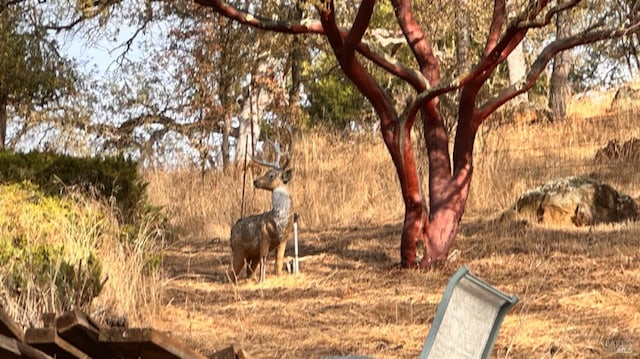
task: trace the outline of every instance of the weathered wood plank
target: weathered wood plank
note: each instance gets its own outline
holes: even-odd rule
[[[0,358],[7,359],[52,359],[52,357],[32,347],[21,342],[14,338],[10,338],[4,335],[0,335]]]
[[[90,359],[91,357],[87,355],[63,339],[58,336],[55,328],[30,328],[26,330],[24,342],[29,345],[59,359]]]
[[[218,351],[213,354],[210,358],[211,359],[237,359],[236,350],[237,349],[232,346],[231,346]]]
[[[100,343],[98,339],[100,328],[98,324],[85,314],[77,310],[71,311],[65,313],[56,320],[56,328],[60,337],[92,358],[117,358],[109,348]]]
[[[41,318],[43,322],[43,327],[46,328],[55,328],[56,322],[56,318],[57,316],[55,312],[48,312],[42,314]]]
[[[23,342],[24,337],[24,333],[11,317],[5,312],[4,308],[0,307],[0,335],[3,335],[7,337],[16,339]]]
[[[253,359],[244,349],[240,348],[234,345],[218,351],[213,354],[209,359]]]
[[[205,356],[192,349],[182,342],[154,329],[148,328],[122,329],[124,328],[109,328],[100,330],[100,334],[99,339],[102,344],[106,344],[122,357],[135,359],[140,358],[169,359],[206,359]]]

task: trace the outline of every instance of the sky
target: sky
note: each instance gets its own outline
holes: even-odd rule
[[[135,29],[124,25],[113,38],[104,38],[94,43],[89,43],[86,39],[79,37],[74,37],[71,41],[62,39],[66,53],[77,60],[81,65],[82,71],[95,71],[99,77],[105,77],[118,66],[115,62],[124,50],[123,45],[134,33]],[[126,56],[135,60],[140,60],[143,55],[139,47],[138,41],[134,41],[134,43]]]

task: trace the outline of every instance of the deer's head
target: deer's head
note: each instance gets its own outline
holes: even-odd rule
[[[252,157],[253,161],[260,165],[270,168],[265,174],[254,181],[254,187],[272,191],[277,188],[285,185],[293,178],[293,170],[289,166],[293,150],[293,138],[291,126],[287,126],[287,131],[289,135],[290,139],[286,147],[286,152],[283,156],[280,146],[280,141],[274,142],[268,139],[265,140],[265,145],[270,145],[273,149],[275,156],[274,161],[268,161],[263,158]]]

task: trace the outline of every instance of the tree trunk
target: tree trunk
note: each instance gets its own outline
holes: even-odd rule
[[[296,36],[292,38],[292,48],[289,54],[290,67],[291,71],[291,86],[289,89],[289,105],[292,106],[296,105],[298,101],[301,83],[301,78],[300,74],[301,72],[302,50],[301,46],[302,42],[301,38]],[[300,2],[298,1],[292,11],[291,18],[296,21],[301,20],[303,15]]]
[[[563,119],[566,115],[566,100],[570,95],[571,91],[568,82],[568,78],[571,60],[571,53],[564,51],[557,54],[554,58],[549,90],[549,107],[555,119]],[[562,38],[568,36],[570,29],[570,22],[566,13],[562,12],[556,15],[557,38]]]
[[[458,76],[470,70],[472,65],[471,45],[470,24],[468,4],[468,0],[455,0],[456,10],[456,23],[457,27],[456,32],[456,48],[457,68]]]
[[[513,50],[506,59],[509,81],[509,85],[513,85],[520,81],[524,81],[527,71],[527,69],[522,42],[520,42]],[[514,19],[521,10],[518,8],[516,2],[511,1],[509,4],[509,19]],[[529,100],[528,92],[520,95],[514,98],[511,103],[512,106],[516,106],[521,103]]]
[[[522,43],[519,43],[514,49],[512,53],[506,59],[509,77],[509,84],[513,85],[520,81],[523,81],[525,78],[527,69],[526,64]],[[522,102],[528,101],[528,93],[524,93],[512,99],[512,105],[517,105]]]
[[[222,166],[225,171],[229,168],[230,162],[230,144],[231,122],[231,116],[230,111],[233,107],[231,99],[229,97],[230,90],[231,85],[228,76],[221,75],[220,78],[220,86],[221,90],[220,97],[220,101],[223,108],[228,109],[222,116],[222,140],[220,154],[222,161]]]
[[[225,171],[229,168],[230,162],[230,144],[231,122],[231,116],[229,112],[225,112],[223,116],[222,142],[221,151],[223,167]]]
[[[260,135],[260,129],[258,121],[258,116],[256,116],[255,111],[254,98],[252,94],[252,82],[244,90],[243,100],[239,117],[239,128],[236,152],[236,164],[242,166],[245,161],[245,156],[247,157],[247,161],[251,161],[251,155],[255,155],[255,146]]]
[[[8,97],[5,95],[0,95],[0,150],[4,150],[7,138],[7,117]]]
[[[387,120],[383,120],[383,137],[390,153],[399,178],[405,209],[405,215],[401,238],[401,267],[406,268],[416,267],[416,247],[418,242],[422,241],[426,249],[425,255],[418,265],[424,269],[447,260],[450,247],[457,233],[459,224],[468,199],[472,169],[472,152],[477,128],[470,125],[471,121],[466,121],[467,125],[458,129],[456,136],[456,146],[454,150],[454,166],[452,171],[448,148],[448,138],[443,121],[437,111],[435,103],[431,103],[422,110],[424,133],[429,161],[429,213],[422,190],[416,160],[411,146],[410,125],[405,133],[394,132],[393,136],[385,135],[384,130]],[[461,106],[460,116],[473,116],[473,111],[464,109],[472,106]],[[384,113],[378,112],[379,117],[383,119]]]

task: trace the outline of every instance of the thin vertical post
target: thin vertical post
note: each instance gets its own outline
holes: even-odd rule
[[[294,222],[293,226],[294,230],[294,261],[293,272],[296,274],[300,273],[299,272],[299,252],[298,247],[299,249],[298,242],[298,221],[299,215],[298,213],[294,213]]]

